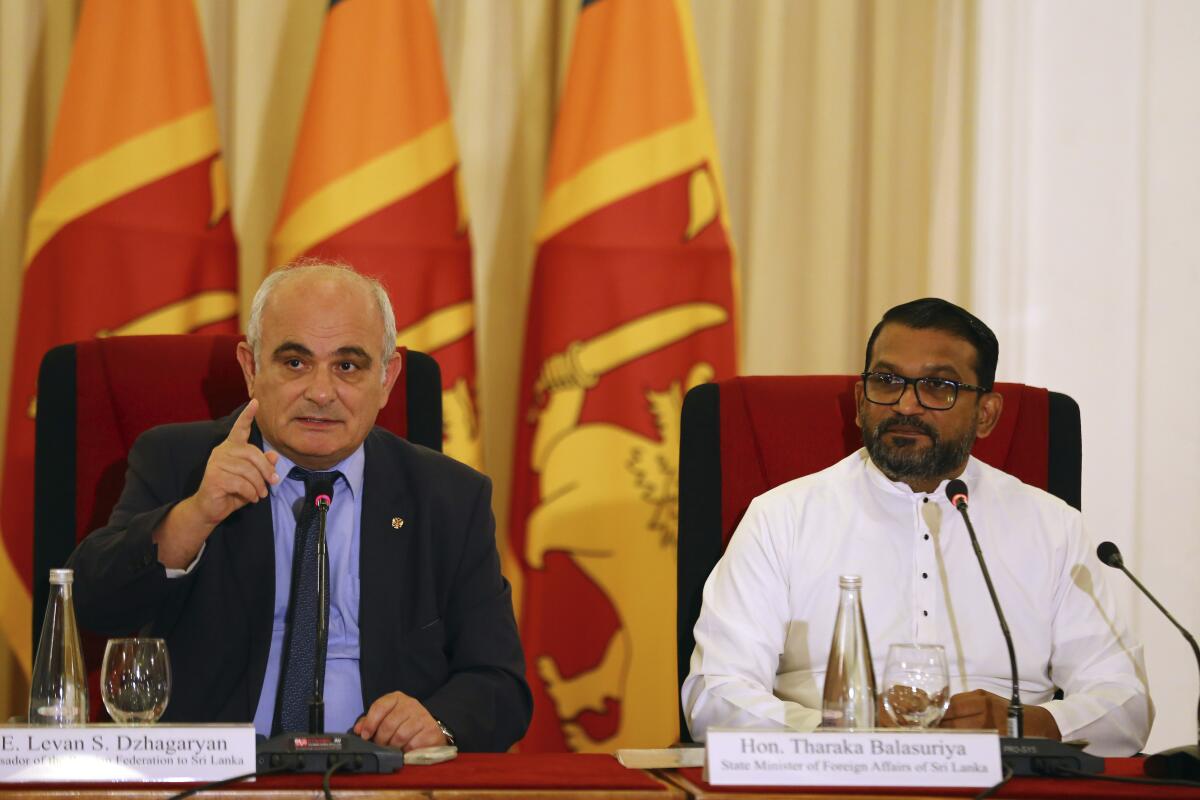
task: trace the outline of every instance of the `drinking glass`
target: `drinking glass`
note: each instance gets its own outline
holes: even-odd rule
[[[930,644],[893,644],[889,649],[883,677],[883,705],[890,715],[901,727],[933,727],[940,721],[949,704],[949,686],[946,656],[942,646]]]
[[[164,712],[168,704],[171,685],[171,672],[165,640],[154,638],[109,639],[104,655],[101,678],[101,695],[105,706],[113,720],[119,724],[146,724],[156,722]]]

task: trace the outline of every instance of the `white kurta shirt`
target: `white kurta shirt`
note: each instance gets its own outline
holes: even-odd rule
[[[860,575],[865,620],[877,677],[881,677],[890,643],[933,643],[945,646],[953,694],[980,688],[1006,698],[1012,693],[1006,646],[962,518],[945,497],[945,483],[927,495],[884,477],[862,449],[826,470],[782,485],[754,499],[706,584],[689,675],[681,691],[692,737],[702,741],[708,726],[809,729],[819,726],[824,677],[839,598],[838,575]],[[1154,714],[1146,686],[1142,647],[1128,635],[1077,511],[1051,495],[971,457],[962,477],[970,489],[970,516],[1014,640],[1023,702],[1043,705],[1053,716],[1065,740],[1086,739],[1096,755],[1131,755],[1144,746]],[[1064,689],[1065,700],[1052,700],[1056,686]]]

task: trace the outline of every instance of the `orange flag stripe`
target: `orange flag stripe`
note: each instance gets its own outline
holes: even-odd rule
[[[309,197],[346,174],[364,168],[450,120],[450,103],[443,75],[436,24],[428,0],[344,0],[329,10],[279,220],[287,221]],[[392,198],[404,196],[399,189]]]
[[[388,284],[400,326],[397,343],[436,354],[443,374],[444,452],[481,469],[482,454],[475,397],[474,315],[470,245],[449,96],[443,74],[437,27],[430,0],[342,0],[330,8],[325,21],[287,185],[269,247],[268,260],[272,268],[306,256],[347,261]]]
[[[71,62],[89,65],[89,69],[71,69],[66,83],[41,185],[43,194],[67,174],[123,142],[212,105],[207,72],[188,69],[189,65],[206,63],[193,3],[186,0],[91,0],[83,5]],[[138,42],[136,47],[112,47],[113,41]]]
[[[588,26],[588,36],[576,36],[555,130],[573,132],[573,136],[555,135],[544,189],[547,195],[589,164],[640,139],[684,123],[695,115],[694,97],[684,92],[660,92],[662,86],[685,87],[690,78],[679,9],[671,2],[652,2],[631,4],[600,2],[588,7],[580,23]],[[620,44],[619,58],[609,51],[615,42]]]
[[[684,0],[630,5],[600,2],[588,10],[592,35],[577,39],[578,59],[573,55],[556,130],[575,132],[573,137],[556,136],[536,238],[540,243],[582,218],[607,205],[707,162],[717,186],[717,206],[723,226],[729,231],[724,186],[696,49],[690,11]],[[630,91],[645,95],[650,87],[669,84],[645,81],[641,74],[627,75],[630,62],[640,69],[654,69],[687,89],[689,93],[662,97],[654,93],[647,100],[629,99]],[[623,36],[618,70],[610,69],[613,59],[605,56],[604,48],[613,46],[601,36]],[[683,97],[677,108],[687,112],[682,121],[662,127],[669,100]],[[627,52],[641,53],[646,48],[630,42],[655,38],[655,49],[645,60],[623,58]],[[646,18],[626,22],[614,31],[622,12]],[[598,83],[601,76],[623,82],[619,84]],[[587,103],[596,92],[606,99]],[[598,121],[593,115],[606,114]]]
[[[43,353],[55,344],[91,336],[154,329],[187,330],[189,325],[236,330],[236,255],[227,208],[227,189],[203,46],[193,0],[84,0],[63,95],[26,240],[21,309],[17,330],[0,501],[0,600],[6,611],[0,623],[26,671],[30,661],[30,610],[31,554],[36,366]],[[158,226],[153,235],[143,236],[147,222]]]
[[[736,375],[736,269],[715,144],[696,52],[688,0],[595,0],[581,11],[555,133],[537,236],[539,248],[530,291],[514,460],[510,538],[523,567],[522,631],[535,714],[522,748],[591,751],[664,746],[678,736],[673,624],[679,412],[685,391],[697,382]]]

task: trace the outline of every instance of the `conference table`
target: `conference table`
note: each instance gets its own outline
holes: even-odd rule
[[[691,798],[698,800],[771,800],[784,797],[841,800],[885,800],[889,798],[973,797],[979,789],[865,789],[809,788],[790,790],[709,786],[703,781],[701,769],[657,770],[626,769],[611,756],[600,754],[460,754],[455,760],[431,766],[409,766],[394,774],[335,776],[332,780],[333,797],[348,800],[465,800],[469,798],[504,800],[561,798],[565,800],[669,800]],[[1071,778],[1015,778],[993,796],[1000,798],[1191,798],[1200,800],[1200,787],[1156,786]],[[33,784],[0,786],[0,800],[55,798],[75,800],[160,800],[184,789],[188,785],[122,784]],[[273,775],[195,795],[214,800],[314,800],[323,796],[320,775]],[[1141,759],[1107,759],[1105,774],[1117,777],[1141,777]]]

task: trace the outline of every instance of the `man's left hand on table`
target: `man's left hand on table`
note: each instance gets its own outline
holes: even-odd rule
[[[1009,700],[980,689],[953,695],[948,708],[940,723],[940,728],[995,729],[1002,735],[1007,735],[1007,713]],[[1047,710],[1039,706],[1027,705],[1024,709],[1024,734],[1028,736],[1061,740],[1061,734],[1053,717]]]
[[[419,748],[448,745],[448,742],[436,720],[422,704],[414,698],[401,692],[396,691],[379,697],[355,724],[353,730],[356,735],[379,744],[398,748],[407,751]]]

